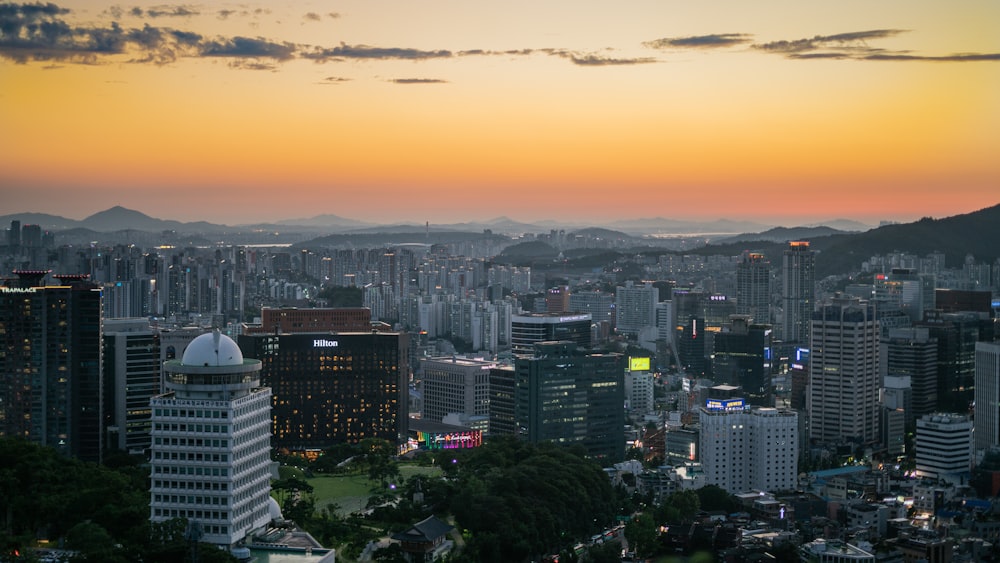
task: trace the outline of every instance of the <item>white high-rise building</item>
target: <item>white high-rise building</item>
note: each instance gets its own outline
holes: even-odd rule
[[[880,377],[879,362],[880,331],[873,305],[854,297],[839,296],[823,303],[812,316],[811,333],[810,378],[808,397],[811,438],[823,444],[853,443],[859,445],[873,445],[879,441],[879,399]]]
[[[421,362],[421,379],[423,402],[422,419],[441,422],[446,415],[453,414],[466,415],[472,417],[489,417],[490,377],[491,369],[496,366],[495,362],[478,359],[451,357],[424,358]]]
[[[700,422],[699,451],[707,483],[716,485],[733,494],[751,491],[794,491],[797,485],[798,447],[798,415],[795,411],[764,408],[745,409],[743,399],[708,400],[705,407],[700,408]]]
[[[271,390],[260,386],[261,361],[245,359],[234,340],[215,331],[195,338],[187,347],[181,360],[170,360],[164,363],[166,393],[152,398],[151,494],[150,521],[160,522],[174,518],[184,518],[201,529],[203,541],[231,549],[271,522],[270,469]]]
[[[654,375],[649,371],[648,358],[637,359],[646,361],[647,365],[638,367],[646,369],[629,369],[625,376],[625,389],[626,409],[646,413],[653,412],[654,408]],[[634,364],[631,360],[629,364]]]
[[[917,476],[935,479],[953,480],[960,483],[963,476],[966,483],[971,469],[973,451],[972,444],[973,423],[965,415],[936,413],[922,416],[916,423],[915,448]]]
[[[629,280],[624,287],[617,287],[615,301],[616,329],[621,333],[633,335],[637,335],[642,328],[655,326],[655,307],[659,300],[659,290],[648,281],[641,286],[637,286]]]
[[[975,346],[975,365],[974,396],[976,408],[975,413],[975,447],[977,451],[986,450],[1000,445],[1000,344],[983,342],[977,342]]]

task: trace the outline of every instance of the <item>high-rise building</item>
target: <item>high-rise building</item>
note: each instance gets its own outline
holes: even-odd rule
[[[171,360],[164,363],[166,393],[151,399],[152,423],[150,521],[161,522],[174,518],[184,518],[201,528],[202,541],[230,549],[237,546],[253,533],[267,525],[271,519],[270,479],[270,389],[260,386],[261,361],[245,359],[235,342],[216,331],[198,337],[187,347],[181,360]]]
[[[514,400],[516,389],[515,371],[512,365],[491,367],[490,371],[489,398],[489,415],[488,434],[492,436],[497,435],[515,435],[517,430],[515,422],[515,413]]]
[[[937,375],[938,370],[937,357],[938,345],[936,339],[930,337],[928,328],[902,328],[892,329],[887,340],[883,341],[882,346],[885,353],[885,364],[883,376],[904,376],[909,377],[912,394],[911,412],[907,412],[907,419],[911,422],[922,416],[936,411],[938,394]]]
[[[570,341],[581,347],[589,348],[591,344],[591,329],[592,319],[590,314],[546,314],[537,313],[522,315],[513,315],[511,325],[511,345],[513,354],[533,354],[535,343],[551,341]]]
[[[46,286],[43,281],[49,271],[17,270],[18,279],[0,287],[0,421],[0,436],[19,436],[33,442],[52,447],[61,452],[88,461],[100,461],[102,456],[104,427],[102,397],[103,374],[102,347],[102,293],[99,286],[86,282],[86,275],[56,275],[57,284]]]
[[[10,228],[7,232],[7,244],[12,249],[17,249],[21,244],[21,222],[18,220],[11,220]]]
[[[958,484],[968,483],[973,459],[973,423],[966,415],[934,413],[925,415],[917,420],[915,437],[916,473],[917,477],[939,480],[951,480]]]
[[[668,427],[665,436],[665,464],[676,467],[680,467],[689,462],[700,462],[699,447],[700,430],[697,424],[693,427]]]
[[[707,334],[704,319],[700,317],[688,317],[678,329],[676,347],[680,368],[691,377],[699,377],[707,373],[708,364],[706,356],[706,344]]]
[[[798,415],[795,411],[772,408],[747,408],[741,398],[727,399],[707,399],[706,406],[699,409],[700,433],[699,451],[707,483],[716,485],[733,494],[755,491],[793,491],[797,485],[799,445],[798,430]]]
[[[730,320],[730,325],[721,332],[715,334],[714,343],[713,376],[716,383],[740,386],[750,405],[765,407],[774,406],[771,376],[771,349],[772,331],[770,325],[760,324],[751,324],[751,317],[743,315],[733,315]]]
[[[812,316],[811,332],[809,405],[811,438],[823,444],[853,443],[859,445],[877,445],[879,433],[879,410],[878,397],[880,385],[879,354],[880,332],[874,309],[869,302],[854,298],[838,296],[824,302]]]
[[[627,281],[625,286],[616,287],[616,301],[615,305],[616,317],[616,328],[620,334],[637,335],[643,328],[655,326],[655,307],[659,300],[659,289],[653,286],[651,282],[646,282],[641,286],[637,286],[631,281]]]
[[[357,443],[366,438],[381,438],[398,445],[407,440],[408,402],[408,335],[404,333],[374,332],[360,333],[326,333],[267,334],[242,335],[238,337],[242,349],[249,356],[262,360],[261,381],[272,390],[273,447],[295,451],[326,448],[339,442]]]
[[[937,341],[937,411],[945,412],[968,413],[974,397],[975,367],[975,349],[977,341],[991,341],[992,320],[980,313],[968,312],[944,313],[940,311],[929,311],[922,322],[915,324],[920,328],[926,328],[929,336]]]
[[[440,423],[448,414],[458,414],[467,416],[489,418],[490,371],[495,366],[495,362],[476,359],[454,357],[425,358],[421,362],[421,388],[423,400],[422,419]]]
[[[320,308],[306,308],[284,307],[279,308],[263,307],[261,313],[261,326],[247,326],[243,332],[247,334],[266,333],[316,333],[333,331],[338,332],[366,332],[372,329],[372,311],[366,307]]]
[[[736,291],[736,309],[738,314],[749,315],[757,324],[770,324],[771,280],[771,264],[763,254],[745,251],[736,267],[737,286]]]
[[[573,313],[583,313],[590,314],[591,318],[594,323],[606,323],[610,326],[614,326],[615,318],[615,296],[608,293],[604,293],[599,291],[578,291],[570,294],[569,299],[569,311]]]
[[[935,277],[930,274],[921,274],[912,268],[894,268],[887,274],[876,274],[874,281],[874,299],[890,302],[896,306],[914,322],[919,321],[923,318],[924,311],[935,309]]]
[[[144,456],[151,443],[151,422],[150,399],[162,393],[159,335],[153,331],[148,320],[141,318],[124,319],[105,319],[104,334],[104,405],[108,442],[106,447]]]
[[[551,313],[565,313],[570,311],[570,300],[571,294],[568,286],[563,285],[548,289],[545,296],[546,307],[544,312]]]
[[[628,410],[644,413],[654,412],[654,377],[650,370],[650,358],[642,357],[631,357],[629,361],[629,368],[625,376],[625,405]]]
[[[978,342],[975,346],[975,416],[974,420],[975,446],[977,452],[1000,446],[1000,343],[992,343]]]
[[[624,458],[624,357],[618,353],[604,354],[589,353],[572,342],[544,342],[535,345],[535,354],[531,356],[518,356],[515,360],[515,419],[519,435],[532,443],[550,441],[566,445],[579,444],[585,447],[589,456],[605,461],[616,462]]]
[[[797,342],[804,345],[809,342],[810,321],[814,307],[815,293],[815,254],[809,247],[809,243],[805,241],[792,241],[783,253],[782,272],[782,303],[783,307],[782,328],[782,339],[789,342]]]

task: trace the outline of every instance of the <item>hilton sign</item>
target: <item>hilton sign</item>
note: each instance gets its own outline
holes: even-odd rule
[[[313,344],[313,348],[325,348],[338,347],[338,341],[329,340],[323,339],[314,339]]]

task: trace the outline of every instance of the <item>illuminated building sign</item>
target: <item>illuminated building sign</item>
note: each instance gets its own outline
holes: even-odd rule
[[[0,287],[0,291],[3,293],[8,293],[12,294],[19,293],[36,293],[38,289],[33,287],[31,288],[20,288],[4,287]]]
[[[745,410],[745,400],[740,398],[722,400],[716,399],[706,399],[706,410],[713,411],[740,411]]]
[[[338,347],[338,341],[323,339],[313,339],[313,348],[325,348]]]
[[[443,449],[463,449],[476,447],[482,445],[482,432],[478,430],[471,430],[469,431],[462,431],[441,433],[417,431],[417,445],[426,449],[432,450]]]
[[[573,316],[565,316],[559,317],[558,322],[571,322],[578,321],[591,320],[588,315],[575,315]]]
[[[650,367],[650,358],[646,357],[641,358],[630,358],[629,362],[629,371],[649,371]]]

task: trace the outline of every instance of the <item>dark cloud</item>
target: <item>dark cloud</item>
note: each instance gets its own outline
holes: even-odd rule
[[[318,14],[313,12],[308,12],[310,13],[307,13],[303,16],[305,20],[310,21],[321,21],[322,17]]]
[[[339,84],[351,81],[351,79],[349,78],[333,76],[328,76],[323,79],[319,84],[334,85]]]
[[[199,45],[202,39],[201,35],[196,33],[177,30],[169,30],[170,35],[179,43],[186,46],[195,47]]]
[[[1000,53],[970,53],[968,54],[955,54],[943,56],[922,56],[902,54],[873,54],[865,57],[865,60],[890,61],[918,61],[941,62],[966,62],[989,61],[1000,61]]]
[[[235,10],[229,9],[225,9],[217,11],[217,17],[224,20],[237,13]]]
[[[48,16],[54,16],[69,13],[68,9],[61,8],[57,5],[52,3],[46,3],[44,4],[39,2],[34,4],[0,4],[0,18],[22,18],[26,20],[36,20]]]
[[[337,61],[351,59],[392,59],[421,60],[437,58],[448,58],[453,56],[452,52],[446,50],[428,51],[410,48],[395,48],[375,47],[364,45],[348,45],[342,42],[339,47],[327,48],[315,48],[311,51],[305,51],[300,54],[301,57],[320,62]]]
[[[328,17],[332,19],[337,19],[341,17],[341,14],[336,12],[331,12],[327,14]]]
[[[396,84],[436,84],[447,83],[448,81],[440,79],[418,78],[402,78],[398,79],[393,79],[389,81]]]
[[[287,60],[292,58],[296,51],[296,45],[289,43],[280,43],[272,42],[262,38],[250,38],[237,36],[232,38],[222,38],[203,42],[201,46],[201,55],[211,57],[228,57],[245,58],[249,57],[264,58],[269,58],[277,60]]]
[[[543,49],[539,51],[570,60],[574,64],[581,66],[622,66],[642,64],[647,64],[657,62],[655,58],[646,57],[640,58],[620,58],[608,57],[592,54],[581,54],[566,50],[552,49]]]
[[[899,29],[880,29],[845,33],[793,40],[783,40],[757,44],[752,47],[763,51],[782,55],[788,58],[800,60],[825,59],[838,59],[880,61],[968,62],[991,61],[1000,61],[1000,53],[961,53],[942,56],[918,55],[906,50],[893,51],[869,45],[869,41],[894,37],[908,31]]]
[[[657,49],[674,48],[697,48],[710,49],[735,46],[749,43],[752,39],[752,35],[740,33],[725,33],[723,34],[715,34],[695,36],[671,38],[663,38],[651,41],[643,42],[644,46]]]
[[[199,10],[183,5],[160,5],[146,9],[146,15],[152,18],[165,17],[186,17],[195,16],[200,14]]]
[[[277,65],[273,63],[263,62],[255,60],[235,59],[228,63],[229,68],[248,70],[273,71],[277,71]]]
[[[240,37],[208,40],[196,33],[145,24],[142,28],[124,29],[115,21],[108,27],[74,27],[57,17],[68,12],[51,4],[6,5],[0,5],[0,56],[22,64],[31,61],[60,61],[81,64],[101,64],[109,55],[130,55],[129,62],[161,64],[171,63],[179,57],[222,56],[239,59],[262,58],[281,61],[293,57],[296,47],[291,44],[273,43],[265,40]],[[254,68],[248,62],[245,68]]]
[[[32,60],[45,61],[59,60],[70,61],[80,64],[98,64],[100,55],[120,53],[125,46],[121,28],[114,22],[110,28],[73,28],[57,17],[68,12],[55,4],[0,4],[0,56],[22,63]]]
[[[907,30],[891,29],[882,29],[822,36],[818,35],[811,38],[775,41],[766,43],[755,44],[754,48],[761,50],[790,56],[814,53],[827,51],[831,49],[850,58],[863,57],[882,50],[871,47],[867,42],[871,40],[889,38],[905,32]]]

